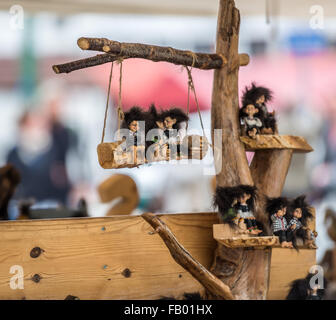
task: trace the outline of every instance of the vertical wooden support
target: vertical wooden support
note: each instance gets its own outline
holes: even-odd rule
[[[267,297],[268,288],[269,284],[271,256],[272,250],[271,248],[262,249],[244,248],[234,249],[228,248],[222,245],[218,245],[215,255],[215,261],[210,271],[230,287],[233,294],[237,300],[265,300]]]
[[[238,77],[239,65],[238,44],[240,21],[240,15],[238,9],[236,8],[233,0],[220,0],[217,28],[216,53],[222,55],[227,59],[228,63],[220,69],[215,70],[214,75],[211,116],[212,124],[212,139],[214,147],[214,154],[217,177],[217,185],[224,186],[233,186],[241,184],[253,185],[253,181],[249,169],[244,147],[240,140],[238,113],[239,108],[238,99]],[[214,129],[222,129],[222,143],[221,148],[216,149],[214,138]]]
[[[214,75],[211,116],[212,120],[212,139],[214,147],[214,156],[217,175],[216,180],[218,186],[235,186],[241,184],[254,185],[248,164],[244,147],[240,140],[238,110],[239,112],[238,93],[238,75],[239,67],[238,44],[240,21],[240,15],[233,0],[220,0],[217,28],[216,53],[222,55],[227,59],[228,63],[220,69],[215,70]],[[237,299],[266,299],[268,284],[271,249],[261,250],[250,250],[249,248],[231,249],[218,244],[211,270],[215,275],[228,285]],[[221,148],[217,149],[214,141],[215,129],[222,129],[222,143]]]
[[[292,158],[293,150],[287,149],[280,150],[260,150],[256,151],[250,167],[253,180],[255,184],[259,190],[261,192],[269,197],[278,197],[281,195]]]

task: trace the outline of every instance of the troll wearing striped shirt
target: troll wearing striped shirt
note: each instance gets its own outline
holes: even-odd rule
[[[279,197],[277,198],[271,198],[267,200],[267,205],[266,210],[270,217],[272,228],[273,234],[279,237],[279,240],[282,248],[293,248],[293,232],[288,226],[287,220],[285,216],[289,203],[287,198]]]

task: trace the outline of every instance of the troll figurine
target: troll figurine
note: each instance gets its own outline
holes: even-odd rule
[[[139,125],[139,121],[145,121],[146,117],[144,112],[138,107],[134,106],[129,111],[124,113],[124,119],[121,127],[124,129],[128,129],[127,135],[124,139],[126,143],[126,152],[130,153],[132,161],[138,162],[138,158],[144,159],[145,145],[145,130],[140,130]]]
[[[290,202],[288,209],[287,218],[289,229],[293,234],[293,243],[296,248],[296,237],[301,238],[306,245],[310,248],[316,249],[315,239],[317,235],[317,233],[310,230],[307,226],[309,220],[313,218],[313,216],[311,212],[311,208],[305,200],[305,196],[303,195],[296,198]]]
[[[288,229],[288,225],[287,221],[285,217],[288,205],[288,198],[279,197],[277,198],[271,198],[267,199],[266,211],[269,215],[272,228],[273,234],[279,237],[279,240],[282,248],[293,248],[292,237],[293,239],[293,233]]]
[[[163,142],[166,146],[167,150],[167,154],[173,158],[180,156],[181,150],[181,144],[183,137],[180,131],[182,123],[188,121],[189,117],[181,110],[177,108],[173,108],[163,112],[157,122],[160,123],[162,120],[164,131],[163,138]]]
[[[240,185],[236,187],[217,187],[215,192],[214,201],[214,205],[218,207],[219,211],[219,215],[221,219],[224,223],[228,223],[239,227],[241,233],[246,233],[252,235],[257,235],[263,231],[257,227],[257,222],[255,218],[253,213],[255,204],[256,196],[256,188],[252,186],[246,185]]]
[[[243,107],[251,104],[260,109],[260,113],[258,115],[262,123],[261,134],[277,134],[277,127],[274,112],[270,113],[267,108],[266,103],[272,101],[272,91],[265,87],[260,86],[256,86],[256,84],[252,82],[251,87],[245,87],[245,90],[243,94],[242,101],[242,105]]]
[[[252,104],[247,104],[242,107],[239,111],[239,116],[242,127],[243,135],[246,135],[253,139],[256,139],[257,137],[256,135],[260,133],[260,129],[262,128],[262,122],[258,116],[255,115],[260,114],[260,108]]]

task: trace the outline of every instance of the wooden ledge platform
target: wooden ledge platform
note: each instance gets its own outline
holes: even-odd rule
[[[270,149],[287,149],[292,150],[297,153],[305,153],[312,152],[313,149],[307,142],[304,138],[299,136],[281,135],[257,135],[257,139],[252,139],[246,136],[241,136],[240,139],[244,145],[246,151],[252,151]]]
[[[213,224],[213,235],[215,240],[220,243],[229,248],[239,248],[252,247],[256,249],[262,249],[266,247],[281,248],[280,242],[279,241],[279,237],[275,236],[252,236],[244,234],[240,234],[227,224],[221,223],[223,224]],[[298,249],[311,249],[309,247],[298,242]],[[315,248],[310,250],[316,250]]]

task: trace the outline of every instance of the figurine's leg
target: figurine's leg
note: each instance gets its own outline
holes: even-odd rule
[[[286,236],[285,231],[281,230],[274,232],[274,236],[275,235],[279,237],[279,240],[281,247],[285,248],[288,247],[288,244],[286,240]]]

